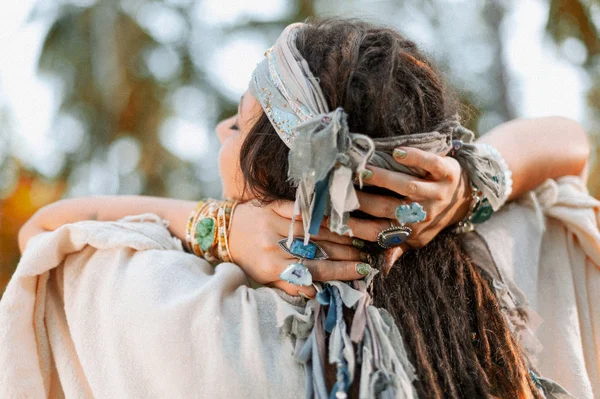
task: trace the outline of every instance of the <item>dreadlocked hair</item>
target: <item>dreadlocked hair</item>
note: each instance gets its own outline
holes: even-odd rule
[[[394,265],[387,276],[379,272],[373,283],[374,305],[385,309],[392,315],[404,338],[406,349],[418,375],[415,386],[421,398],[477,398],[486,397],[515,398],[541,398],[530,376],[527,361],[518,343],[511,334],[491,285],[491,279],[470,259],[461,242],[461,237],[443,231],[425,247],[406,252]],[[299,30],[296,45],[319,82],[330,109],[343,107],[347,114],[350,131],[363,133],[374,138],[404,135],[429,131],[456,112],[460,105],[450,88],[445,85],[441,75],[412,41],[408,40],[394,30],[361,21],[335,18],[322,20],[311,19]],[[264,203],[281,199],[294,200],[295,190],[287,180],[288,150],[263,112],[248,134],[241,148],[240,163],[247,190]],[[371,256],[375,267],[381,267],[384,260],[381,251],[373,250]],[[355,378],[352,391],[356,392],[359,378]]]

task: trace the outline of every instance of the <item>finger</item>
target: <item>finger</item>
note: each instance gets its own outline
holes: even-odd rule
[[[404,254],[409,247],[407,243],[403,243],[396,247],[391,248],[387,249],[384,253],[384,259],[382,269],[384,277],[387,276],[397,260]]]
[[[320,227],[318,234],[314,235],[311,235],[311,239],[317,241],[326,241],[346,245],[351,245],[352,241],[352,238],[347,236],[342,236],[336,233],[332,232],[326,227]],[[289,230],[291,221],[287,219],[281,218],[275,222],[275,229],[277,233],[283,237],[287,237]],[[297,237],[304,237],[304,228],[301,221],[295,221],[293,229],[293,235]]]
[[[372,216],[382,218],[395,219],[395,215],[396,209],[399,205],[403,204],[407,201],[392,197],[358,191],[357,194],[360,206],[360,210]]]
[[[291,220],[293,216],[294,206],[294,201],[289,201],[281,200],[279,201],[275,201],[268,206],[278,215],[284,218]],[[301,220],[301,215],[297,215],[297,220]]]
[[[436,180],[444,180],[448,174],[452,173],[452,171],[448,169],[448,164],[444,161],[443,157],[430,152],[424,151],[416,148],[406,147],[399,147],[393,151],[393,155],[396,162],[406,166],[421,168],[426,171]]]
[[[343,245],[324,241],[317,241],[317,244],[322,247],[325,252],[328,256],[330,260],[347,261],[351,261],[360,262],[360,250],[355,247],[347,245]]]
[[[311,286],[301,286],[293,284],[280,280],[275,282],[268,284],[268,286],[280,289],[292,296],[300,296],[300,292],[309,297],[314,298],[316,294],[316,290]]]
[[[304,265],[308,268],[314,281],[325,281],[336,280],[347,281],[359,279],[365,277],[357,272],[357,265],[363,262],[349,261],[343,261],[321,260],[319,261],[305,261]]]
[[[401,195],[410,197],[415,200],[428,199],[433,199],[440,196],[435,194],[439,186],[434,182],[428,181],[405,173],[384,169],[369,165],[367,168],[373,172],[373,176],[368,180],[368,184],[385,188]]]
[[[396,220],[382,219],[364,219],[354,218],[350,217],[347,224],[352,231],[354,237],[359,238],[363,240],[370,241],[377,241],[377,237],[380,232],[391,227],[392,222],[396,224]]]

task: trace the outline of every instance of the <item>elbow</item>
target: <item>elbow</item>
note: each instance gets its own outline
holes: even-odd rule
[[[586,132],[582,125],[576,121],[572,119],[564,117],[554,117],[557,119],[557,123],[563,126],[561,136],[563,144],[562,148],[568,155],[571,175],[580,176],[584,175],[588,164],[591,152],[591,148],[590,141]]]

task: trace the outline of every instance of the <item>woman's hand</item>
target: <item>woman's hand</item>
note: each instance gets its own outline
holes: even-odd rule
[[[96,213],[92,212],[85,206],[91,199],[81,198],[76,199],[63,199],[47,205],[37,210],[27,222],[20,228],[18,236],[18,242],[21,254],[23,253],[28,241],[34,236],[41,233],[55,230],[64,224],[77,222],[87,220],[96,219]]]
[[[21,255],[25,250],[27,244],[31,238],[41,233],[49,231],[41,227],[34,215],[24,224],[21,227],[18,234],[18,244]]]
[[[280,248],[278,244],[279,240],[287,238],[293,213],[293,202],[282,201],[265,206],[257,206],[250,202],[238,205],[233,216],[232,227],[229,237],[229,246],[234,262],[242,268],[252,279],[258,283],[279,288],[291,295],[297,296],[301,292],[311,297],[315,295],[314,287],[299,286],[282,281],[279,276],[286,267],[297,259]],[[361,262],[360,250],[352,246],[352,238],[333,233],[326,227],[321,227],[319,234],[311,236],[311,240],[317,242],[330,257],[326,260],[303,262],[310,271],[314,281],[343,280],[355,280],[363,277],[356,270],[356,265]],[[358,222],[353,219],[352,224],[356,227],[355,235],[369,235],[373,232],[383,230],[390,225],[382,220],[364,221]],[[294,236],[304,236],[302,222],[297,220],[294,227]]]
[[[420,247],[426,245],[443,229],[462,220],[467,214],[471,205],[471,188],[468,178],[454,158],[442,156],[412,148],[402,148],[394,150],[394,157],[397,162],[406,166],[422,168],[428,174],[423,178],[371,166],[367,167],[374,174],[363,181],[367,184],[382,187],[397,193],[407,198],[401,199],[362,192],[358,193],[361,210],[373,216],[386,219],[399,225],[395,217],[396,208],[400,205],[417,202],[423,207],[427,214],[425,220],[419,223],[406,224],[412,229],[411,237],[400,247]],[[373,242],[376,238],[372,235],[368,237],[360,237]]]

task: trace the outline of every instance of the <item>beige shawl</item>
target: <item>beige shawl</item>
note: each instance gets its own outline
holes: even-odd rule
[[[78,222],[32,238],[0,303],[0,398],[43,397],[177,398],[216,397],[304,397],[304,372],[292,355],[294,344],[284,332],[310,316],[302,301],[268,288],[252,289],[241,268],[225,262],[214,269],[205,261],[182,251],[181,242],[171,237],[164,221],[152,214],[127,217],[117,222]],[[511,288],[514,280],[544,320],[536,335],[544,348],[538,355],[541,373],[559,382],[578,398],[600,397],[600,233],[600,203],[587,195],[582,184],[576,178],[564,178],[556,182],[550,181],[518,202],[509,205],[481,228],[495,261]]]

